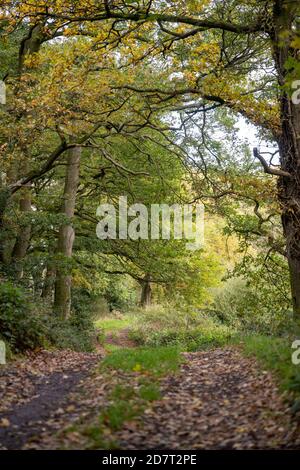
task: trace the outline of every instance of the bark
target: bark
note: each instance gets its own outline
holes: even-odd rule
[[[150,276],[148,273],[145,277],[143,283],[142,281],[141,299],[140,303],[142,307],[149,307],[151,304],[151,297],[152,293],[150,280]]]
[[[1,189],[0,192],[0,263],[5,264],[6,264],[7,260],[7,253],[6,232],[5,216],[5,212],[7,205],[7,201],[9,197],[9,193],[5,190]]]
[[[39,52],[41,45],[45,41],[46,37],[44,30],[44,24],[35,24],[29,31],[28,36],[23,39],[20,46],[19,55],[19,74],[21,75],[23,71],[24,67],[24,61],[27,55],[31,55]]]
[[[16,273],[17,278],[20,279],[23,277],[23,260],[25,257],[30,243],[31,233],[31,227],[28,223],[26,226],[21,227],[14,246],[12,254],[12,259],[15,263]],[[21,213],[28,213],[32,211],[31,200],[31,191],[30,187],[25,189],[22,189],[22,193],[19,205]]]
[[[79,180],[79,176],[81,149],[80,147],[75,147],[69,150],[68,155],[67,167],[66,172],[62,211],[70,221],[60,227],[58,238],[57,253],[60,255],[67,261],[71,259],[75,234],[71,219],[74,215],[75,210],[77,189]],[[54,307],[55,312],[65,319],[70,316],[71,308],[71,292],[72,276],[70,270],[66,262],[66,266],[58,265],[56,273]]]
[[[46,272],[42,289],[41,296],[41,297],[45,299],[47,298],[51,298],[53,294],[54,286],[56,271],[54,266],[53,266],[49,263],[46,268]]]
[[[15,263],[17,279],[23,277],[23,264],[22,260],[25,258],[30,241],[31,231],[30,224],[24,227],[21,227],[14,244],[10,249],[4,245],[2,245],[3,250],[0,250],[0,261],[8,263],[12,260]],[[21,42],[19,53],[19,78],[20,80],[25,68],[24,61],[27,55],[31,55],[37,53],[40,49],[41,45],[45,39],[45,35],[42,24],[38,24],[31,28],[27,36]],[[20,211],[24,213],[32,211],[31,202],[31,190],[30,185],[20,191],[22,192],[19,204]],[[18,180],[20,176],[28,173],[28,166],[29,159],[24,148],[24,161],[19,167],[17,174],[14,174],[13,180]],[[0,233],[5,236],[3,221],[4,214],[9,197],[12,195],[12,191],[7,191],[6,205],[0,209]],[[6,252],[10,250],[10,254]],[[18,87],[15,91],[18,92]]]
[[[13,249],[15,242],[14,225],[10,218],[6,218],[5,214],[12,202],[11,198],[12,194],[8,186],[12,181],[15,181],[16,176],[18,172],[18,166],[15,162],[11,162],[11,163],[4,178],[3,177],[5,184],[1,187],[0,194],[0,262],[8,266],[11,262]]]
[[[286,240],[286,251],[290,275],[291,289],[294,313],[296,317],[300,318],[300,176],[300,105],[293,102],[290,95],[283,90],[280,101],[280,107],[282,128],[278,141],[280,156],[281,169],[289,173],[291,177],[283,176],[278,179],[278,192],[282,215],[282,222],[284,233]],[[295,26],[297,11],[299,8],[296,1],[286,2],[278,0],[274,4],[274,21],[273,44],[273,53],[279,79],[279,86],[287,85],[288,75],[292,71],[286,69],[286,62],[289,57],[292,57],[299,61],[299,52],[290,45],[295,33]]]

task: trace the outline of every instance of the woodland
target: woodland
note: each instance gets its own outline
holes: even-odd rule
[[[300,25],[300,3],[295,0],[0,0],[0,340],[6,352],[0,368],[0,449],[135,449],[300,449]],[[204,244],[191,251],[186,236],[152,239],[149,219],[149,237],[97,237],[100,204],[114,206],[118,229],[121,224],[120,197],[132,207],[141,203],[150,213],[153,205],[204,207]]]

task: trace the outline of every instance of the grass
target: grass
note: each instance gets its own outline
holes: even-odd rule
[[[114,402],[101,414],[100,418],[100,422],[109,426],[112,431],[116,431],[120,429],[126,421],[130,421],[132,420],[142,413],[143,409],[142,404],[137,400],[133,400],[131,401],[118,399],[118,400]]]
[[[119,448],[113,437],[113,433],[121,429],[125,422],[134,420],[139,417],[150,403],[160,398],[159,378],[167,374],[177,372],[183,359],[181,355],[182,347],[178,344],[155,346],[142,346],[134,348],[123,348],[119,346],[106,343],[107,334],[118,337],[118,332],[127,328],[131,329],[134,322],[134,314],[118,318],[103,318],[97,321],[95,326],[100,329],[99,340],[104,347],[107,353],[106,357],[102,360],[100,367],[101,374],[106,374],[109,379],[111,370],[122,371],[124,374],[117,374],[118,384],[114,386],[107,398],[108,403],[97,418],[96,422],[80,431],[89,439],[88,449],[108,449]]]
[[[116,385],[110,396],[111,404],[101,413],[100,420],[100,424],[108,426],[113,431],[120,429],[125,422],[132,420],[142,414],[148,403],[160,399],[160,393],[159,384],[157,381],[158,377],[177,370],[182,360],[179,347],[161,347],[159,348],[147,348],[125,349],[114,351],[105,357],[100,369],[104,370],[121,370],[125,372],[136,372],[136,377],[135,386],[130,386],[122,384]]]
[[[107,353],[100,366],[101,373],[108,373],[112,370],[121,371],[129,374],[129,379],[123,374],[117,374],[119,382],[114,388],[108,398],[109,402],[108,406],[103,410],[98,418],[98,424],[90,427],[84,431],[91,441],[91,448],[107,448],[111,445],[116,446],[117,444],[111,441],[111,435],[122,427],[125,422],[133,420],[142,414],[148,404],[160,398],[159,377],[177,371],[183,359],[181,355],[182,348],[178,344],[158,346],[142,346],[134,348],[121,348],[105,343],[105,338],[108,334],[113,335],[126,328],[131,328],[134,321],[133,314],[122,318],[107,318],[97,321],[96,326],[102,330],[101,339]],[[131,385],[123,383],[130,379]]]
[[[120,369],[126,371],[147,372],[151,371],[152,375],[162,375],[176,370],[181,363],[180,351],[194,351],[224,346],[228,344],[239,345],[242,352],[248,356],[255,356],[262,367],[273,372],[282,390],[292,392],[300,397],[300,367],[293,364],[291,358],[292,352],[291,341],[286,338],[253,334],[241,334],[225,326],[215,323],[211,318],[193,317],[187,323],[187,315],[183,312],[177,314],[169,309],[160,309],[156,306],[146,311],[137,312],[121,319],[111,319],[107,318],[101,321],[102,327],[105,331],[115,332],[126,327],[130,328],[130,334],[141,346],[135,349],[117,349],[113,347],[108,348],[109,354],[103,362],[103,368],[110,369]]]
[[[186,310],[178,311],[170,307],[164,307],[154,306],[146,310],[132,314],[132,326],[130,330],[130,337],[141,345],[155,347],[160,346],[175,345],[179,346],[182,350],[191,351],[195,351],[222,346],[227,343],[230,338],[234,333],[229,327],[217,323],[211,318],[200,313],[185,311]]]
[[[134,420],[144,412],[147,404],[160,398],[159,386],[155,383],[145,382],[139,387],[134,387],[126,385],[116,385],[109,398],[111,403],[103,410],[98,418],[98,424],[89,427],[84,430],[84,435],[90,439],[89,449],[113,449],[118,448],[118,444],[112,437],[113,433],[121,429],[125,422]]]
[[[150,402],[158,400],[161,398],[161,395],[159,387],[156,383],[151,383],[147,384],[141,385],[140,390],[140,397],[144,400]]]
[[[286,338],[278,338],[269,336],[255,335],[244,335],[235,340],[235,343],[238,343],[243,353],[248,356],[255,356],[262,367],[273,372],[278,381],[279,386],[282,391],[287,391],[292,393],[295,399],[300,400],[300,367],[292,363],[292,353],[293,351],[291,347],[292,342]]]
[[[84,429],[83,435],[89,438],[90,443],[86,445],[86,450],[91,449],[91,450],[96,449],[111,450],[118,449],[118,445],[116,441],[110,436],[110,429],[105,430],[102,426],[95,425]]]
[[[293,351],[291,347],[292,340],[285,337],[277,337],[250,333],[246,334],[237,331],[229,327],[216,322],[212,318],[201,315],[189,314],[183,311],[176,312],[171,308],[161,308],[155,306],[147,311],[141,312],[137,315],[133,315],[133,327],[132,334],[135,340],[145,346],[157,347],[177,345],[179,350],[192,351],[202,350],[229,345],[239,345],[243,354],[256,357],[262,368],[269,370],[274,374],[282,391],[288,392],[290,397],[299,401],[300,408],[300,366],[294,365],[291,358]],[[297,334],[293,331],[293,340]]]
[[[289,397],[293,391],[295,411],[300,410],[300,367],[292,364],[291,357],[292,351],[290,341],[286,338],[278,338],[251,334],[245,335],[215,322],[210,318],[194,318],[187,324],[185,316],[175,318],[173,323],[169,320],[173,317],[169,311],[161,312],[154,309],[147,313],[129,315],[123,318],[105,318],[97,322],[96,326],[102,329],[103,341],[107,354],[100,366],[101,374],[105,374],[110,377],[112,371],[119,371],[123,373],[114,375],[119,381],[112,389],[107,399],[107,405],[97,418],[97,422],[84,429],[83,433],[89,438],[89,449],[118,449],[118,444],[113,438],[115,432],[121,429],[125,422],[136,420],[144,411],[150,403],[161,398],[159,383],[160,377],[178,371],[183,359],[181,351],[194,351],[229,345],[238,346],[243,354],[256,357],[262,368],[271,370],[277,378],[282,391],[287,391]],[[135,348],[123,348],[115,345],[105,344],[105,338],[107,334],[116,335],[124,328],[129,328],[130,333],[134,339],[139,341],[140,346]]]
[[[122,346],[117,345],[113,344],[105,343],[105,339],[103,343],[106,353],[110,353],[123,349]]]
[[[144,373],[145,372],[153,374],[151,375],[159,376],[176,371],[182,361],[180,353],[182,349],[177,345],[175,346],[145,347],[132,348],[115,350],[110,354],[105,357],[101,364],[101,368],[106,369],[115,369],[129,372],[132,371]]]
[[[118,448],[118,444],[112,439],[113,433],[121,429],[125,422],[134,420],[139,417],[150,403],[156,400],[160,399],[159,377],[169,373],[177,371],[183,359],[180,353],[181,349],[177,346],[154,347],[142,347],[127,349],[121,349],[113,350],[104,358],[100,367],[101,373],[107,373],[108,378],[111,370],[118,370],[131,375],[127,375],[122,374],[118,375],[118,384],[115,385],[108,397],[108,404],[101,412],[97,419],[97,423],[84,429],[83,434],[89,438],[89,443],[88,448],[93,449],[100,449]]]
[[[98,334],[98,342],[106,348],[104,349],[108,352],[112,351],[118,348],[118,346],[109,344],[106,343],[106,338],[108,334],[116,337],[119,331],[129,327],[131,323],[131,319],[125,316],[121,318],[112,318],[106,317],[96,321],[95,324],[96,329],[101,330]]]
[[[95,324],[96,327],[101,329],[104,333],[116,333],[121,330],[130,326],[131,321],[130,318],[124,316],[123,318],[111,318],[107,317],[96,321]]]
[[[118,334],[118,332],[126,328],[129,330],[128,334],[129,338],[135,341],[142,346],[155,348],[165,346],[175,346],[181,350],[194,351],[222,346],[227,343],[229,339],[233,334],[233,330],[223,325],[218,324],[208,317],[190,312],[173,310],[175,309],[168,307],[153,306],[145,310],[138,310],[125,315],[121,318],[111,318],[107,317],[97,321],[95,326],[101,329],[99,337],[99,342],[106,347],[105,340],[108,333],[112,336]]]

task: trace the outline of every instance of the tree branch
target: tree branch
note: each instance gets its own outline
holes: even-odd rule
[[[265,32],[267,26],[261,17],[256,19],[258,20],[250,24],[238,24],[231,22],[226,22],[208,18],[203,20],[198,18],[182,15],[173,15],[169,14],[144,12],[129,13],[120,11],[113,11],[113,7],[106,4],[109,2],[105,2],[104,9],[99,14],[91,12],[90,14],[76,16],[76,15],[60,13],[51,13],[42,11],[34,13],[30,16],[37,16],[70,21],[75,22],[81,22],[88,21],[92,22],[101,21],[109,19],[114,19],[128,21],[138,22],[142,21],[147,22],[161,22],[177,24],[179,23],[199,27],[197,28],[216,29],[241,34],[245,34],[259,32]]]
[[[253,150],[253,154],[255,158],[259,160],[262,165],[265,172],[265,173],[277,176],[292,178],[292,176],[289,172],[283,171],[283,170],[270,167],[267,162],[264,158],[259,152],[257,148],[254,148]]]

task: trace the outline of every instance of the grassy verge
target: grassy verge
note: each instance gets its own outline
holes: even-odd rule
[[[168,329],[163,331],[153,332],[148,336],[141,335],[136,332],[131,333],[131,337],[141,344],[145,344],[154,347],[158,347],[162,345],[176,345],[182,349],[189,352],[208,349],[215,347],[220,347],[227,344],[234,333],[225,327],[213,326],[214,327],[209,326],[207,327],[198,327],[181,330]]]
[[[131,318],[125,316],[121,318],[111,318],[107,317],[102,319],[95,322],[95,326],[100,329],[105,333],[114,333],[119,331],[122,329],[129,327],[131,324]]]
[[[147,363],[148,358],[147,350],[157,351],[157,354],[152,354],[155,361],[155,355],[159,358],[162,348],[167,347],[168,355],[173,348],[188,351],[194,351],[229,345],[238,345],[243,354],[256,357],[262,367],[273,372],[282,391],[291,392],[300,398],[300,366],[294,365],[291,357],[293,352],[291,345],[293,340],[286,337],[277,337],[248,333],[241,333],[214,321],[210,318],[188,314],[184,312],[175,312],[169,308],[162,308],[154,307],[147,310],[138,311],[121,320],[109,319],[101,326],[105,329],[113,327],[114,331],[126,327],[130,330],[130,335],[141,347],[134,352],[124,351],[108,356],[104,363],[104,367],[109,367],[110,362],[124,366],[128,370],[136,365],[142,369],[149,367]],[[136,359],[138,355],[142,356],[140,360]],[[175,358],[170,358],[170,364]],[[147,362],[145,366],[141,362]]]
[[[222,325],[217,325],[212,321],[198,317],[194,317],[184,312],[175,312],[168,309],[154,308],[138,311],[120,318],[105,318],[98,321],[95,326],[101,329],[102,341],[107,353],[100,366],[100,372],[109,378],[113,377],[116,382],[107,398],[107,406],[103,409],[95,422],[83,430],[83,434],[89,439],[89,448],[117,448],[118,444],[115,439],[116,433],[127,421],[136,421],[151,402],[160,398],[160,380],[163,376],[177,372],[183,360],[182,351],[193,351],[226,345],[233,332]],[[129,335],[139,346],[135,348],[121,348],[106,344],[105,339],[107,335],[116,335],[125,328],[129,330]]]
[[[272,370],[282,390],[286,392],[286,396],[293,399],[294,412],[300,410],[300,367],[293,365],[291,358],[291,340],[254,334],[243,334],[216,322],[209,318],[195,317],[180,313],[176,315],[172,311],[151,309],[146,312],[140,312],[119,318],[104,318],[95,325],[102,330],[104,344],[107,354],[100,366],[100,373],[107,378],[107,383],[111,385],[105,406],[100,413],[89,425],[82,424],[78,430],[88,441],[85,448],[96,449],[109,449],[118,448],[117,433],[128,422],[133,422],[131,426],[136,426],[140,417],[151,402],[160,399],[160,379],[168,374],[177,372],[183,359],[181,351],[194,351],[229,345],[236,345],[244,355],[255,357],[264,369]],[[140,345],[135,348],[125,348],[105,343],[106,335],[116,334],[125,328],[129,330],[131,337]]]
[[[269,336],[255,335],[245,335],[236,337],[233,343],[238,345],[245,356],[254,356],[258,361],[262,367],[273,372],[275,377],[282,392],[287,392],[290,399],[294,402],[293,406],[296,412],[300,407],[300,365],[296,365],[292,363],[292,354],[293,350],[291,347],[292,341],[286,338],[278,338]]]

